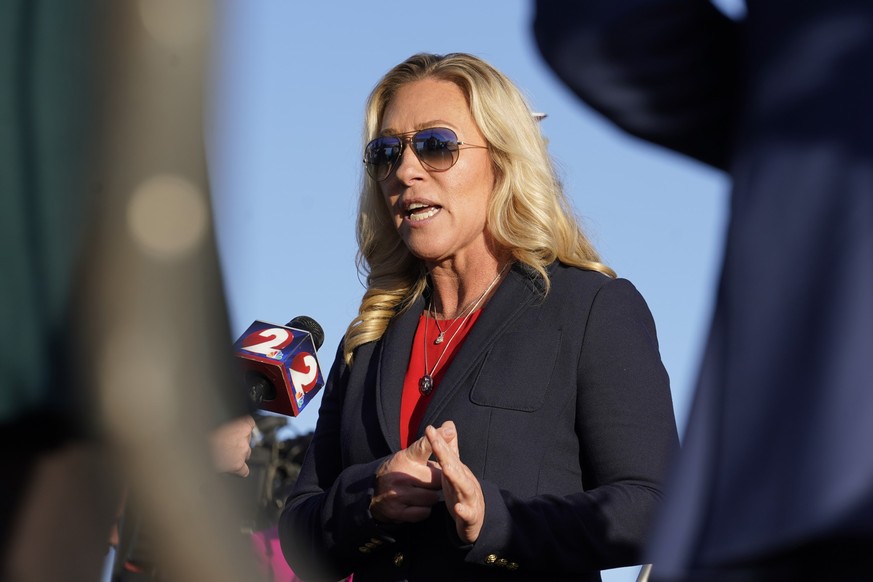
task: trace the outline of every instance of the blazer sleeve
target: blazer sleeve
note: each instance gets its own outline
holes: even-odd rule
[[[640,563],[650,523],[662,500],[662,481],[679,444],[667,374],[661,362],[653,319],[642,297],[628,281],[618,279],[601,286],[593,302],[579,356],[576,409],[576,432],[579,440],[584,492],[565,496],[539,496],[523,500],[484,481],[486,514],[483,531],[465,559],[470,562],[483,563],[491,553],[514,562],[524,569],[564,572],[586,572]]]
[[[739,91],[739,24],[720,13],[708,0],[581,0],[574,2],[559,0],[537,0],[534,35],[542,56],[563,82],[591,107],[631,134],[674,150],[721,169],[727,169],[733,140]]]
[[[295,573],[307,580],[338,580],[351,575],[361,557],[359,546],[363,543],[382,543],[387,538],[386,533],[374,520],[368,508],[375,484],[375,472],[384,459],[377,459],[368,463],[352,465],[343,469],[343,455],[340,444],[340,428],[343,397],[348,379],[349,368],[344,362],[341,343],[326,384],[319,411],[317,426],[307,452],[298,478],[280,519],[279,530],[282,551]]]

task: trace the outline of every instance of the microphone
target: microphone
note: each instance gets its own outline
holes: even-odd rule
[[[260,409],[289,416],[297,416],[325,384],[317,358],[317,352],[324,340],[323,328],[309,316],[298,316],[282,326],[256,320],[240,337],[233,346],[235,356],[242,365],[244,382],[250,399]]]

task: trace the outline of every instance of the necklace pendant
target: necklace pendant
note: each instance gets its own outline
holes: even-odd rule
[[[422,395],[426,396],[430,395],[433,390],[433,378],[429,374],[425,374],[420,378],[419,383],[419,390]]]
[[[441,344],[444,340],[444,338],[445,332],[440,332],[437,337],[434,341],[434,344],[437,345]]]

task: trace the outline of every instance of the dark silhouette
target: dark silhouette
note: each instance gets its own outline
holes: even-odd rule
[[[729,172],[733,180],[729,229],[714,318],[684,444],[664,513],[652,540],[653,577],[659,580],[853,580],[862,575],[864,549],[873,546],[873,421],[873,114],[873,5],[867,0],[750,1],[746,18],[733,22],[707,2],[684,0],[596,0],[573,3],[539,0],[534,29],[543,57],[584,101],[633,134]]]

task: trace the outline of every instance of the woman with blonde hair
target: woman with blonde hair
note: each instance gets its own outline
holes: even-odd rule
[[[667,375],[659,356],[654,323],[645,302],[633,286],[604,265],[582,231],[559,184],[538,125],[521,93],[504,75],[480,59],[467,54],[415,55],[390,70],[373,90],[366,109],[363,183],[357,229],[360,269],[366,274],[367,290],[340,347],[324,393],[314,438],[280,524],[283,551],[296,573],[306,578],[372,580],[600,579],[599,570],[638,563],[650,519],[660,502],[662,472],[678,444]]]

